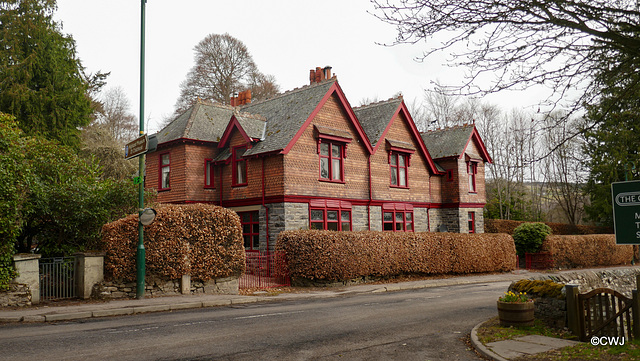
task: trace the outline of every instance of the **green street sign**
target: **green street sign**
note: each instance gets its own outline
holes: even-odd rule
[[[640,244],[640,181],[622,182],[612,183],[612,198],[616,244],[632,244],[636,245]]]

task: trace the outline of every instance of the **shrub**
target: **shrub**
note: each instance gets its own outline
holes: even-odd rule
[[[364,231],[360,232],[342,232],[307,230],[280,232],[275,249],[286,252],[289,270],[293,279],[341,281],[370,276],[377,277],[391,277],[406,274],[439,274],[506,271],[515,269],[515,249],[512,237],[505,234],[412,233],[401,233]]]
[[[583,225],[573,225],[560,223],[546,222],[545,224],[552,228],[552,234],[557,235],[567,235],[590,234],[613,234],[613,229],[606,227]],[[518,226],[528,222],[511,220],[491,219],[485,219],[485,228],[484,226],[485,233],[504,233],[513,234],[514,231]]]
[[[551,234],[551,228],[543,223],[523,223],[514,230],[513,237],[516,249],[518,255],[523,255],[526,253],[534,253],[538,251],[544,240],[547,235]]]
[[[162,205],[156,208],[157,214],[155,222],[144,228],[144,244],[146,252],[146,272],[149,277],[164,280],[173,280],[189,273],[193,279],[205,281],[212,279],[239,275],[244,272],[245,257],[240,220],[235,212],[217,206],[201,204],[190,205]],[[102,245],[105,252],[105,278],[111,280],[134,281],[136,276],[135,267],[138,236],[138,215],[130,216],[108,224],[103,227]]]
[[[633,257],[633,247],[630,245],[616,245],[615,240],[615,235],[607,234],[600,235],[561,235],[549,236],[543,243],[542,250],[551,252],[555,263],[556,267],[568,268],[619,265],[629,263]]]

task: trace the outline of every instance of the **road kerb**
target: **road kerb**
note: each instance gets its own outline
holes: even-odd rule
[[[54,314],[50,314],[44,315],[46,322],[63,321],[79,319],[88,318],[92,317],[92,311],[85,311],[83,312],[66,313]]]
[[[134,313],[134,312],[133,308],[129,307],[127,308],[123,308],[109,309],[93,311],[93,314],[92,312],[93,317],[98,317],[119,316],[130,315]]]
[[[475,326],[472,330],[470,336],[471,343],[477,351],[486,357],[493,360],[498,361],[510,361],[496,354],[490,350],[481,343],[477,335],[477,330],[487,321],[483,321]]]

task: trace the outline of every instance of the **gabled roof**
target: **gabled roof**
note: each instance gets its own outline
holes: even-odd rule
[[[372,147],[376,147],[378,142],[380,141],[391,120],[396,113],[402,102],[402,98],[398,97],[384,101],[370,104],[359,107],[353,109],[365,132],[371,143]]]
[[[286,154],[329,98],[334,94],[338,96],[353,124],[369,150],[370,148],[366,136],[349,105],[336,80],[334,78],[284,93],[273,98],[259,102],[248,104],[242,107],[242,111],[263,116],[267,121],[262,141],[257,143],[244,154],[247,156],[278,151]]]
[[[434,159],[449,158],[456,157],[461,160],[470,141],[475,141],[478,147],[481,156],[485,162],[493,163],[488,153],[484,144],[474,124],[466,124],[461,126],[457,126],[431,131],[421,133],[422,138],[431,155]]]
[[[266,128],[266,121],[262,116],[252,115],[245,113],[236,113],[238,114],[233,114],[218,144],[218,148],[226,147],[234,129],[237,130],[247,143],[249,143],[255,140],[260,140],[264,137],[264,133]]]
[[[402,97],[398,97],[387,100],[355,108],[354,111],[369,140],[370,139],[374,154],[382,142],[380,140],[384,139],[391,125],[392,121],[398,114],[402,113],[405,117],[414,139],[424,157],[431,172],[434,174],[442,173],[442,170],[438,168],[421,139],[421,137],[405,104]],[[402,142],[405,140],[393,140],[392,138],[391,142]]]
[[[158,144],[164,143],[179,139],[188,139],[213,142],[219,142],[234,111],[233,107],[217,104],[212,104],[199,101],[157,133]]]

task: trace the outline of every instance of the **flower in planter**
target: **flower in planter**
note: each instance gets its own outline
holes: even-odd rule
[[[498,298],[500,299],[497,299],[501,302],[514,303],[520,303],[533,302],[533,300],[529,298],[526,294],[521,292],[517,294],[511,291],[507,292],[505,292],[505,295]]]

